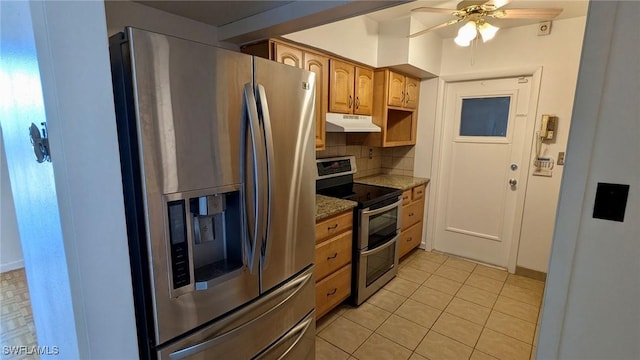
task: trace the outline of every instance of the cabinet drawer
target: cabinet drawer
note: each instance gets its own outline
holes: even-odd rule
[[[407,229],[411,226],[422,220],[423,214],[424,200],[416,201],[408,205],[403,206],[402,215],[402,224],[401,229]]]
[[[317,244],[329,238],[348,230],[352,228],[353,219],[353,215],[352,211],[349,211],[336,216],[325,220],[316,224],[316,244]]]
[[[411,203],[412,189],[408,189],[408,190],[403,191],[402,196],[402,204],[405,205]]]
[[[414,187],[412,190],[412,197],[413,201],[415,201],[424,198],[426,185],[421,185]]]
[[[418,223],[403,231],[402,231],[400,240],[399,249],[399,257],[403,257],[405,255],[414,248],[420,245],[422,236],[422,222],[418,222]]]
[[[352,231],[348,231],[328,240],[316,245],[315,256],[315,266],[316,280],[320,280],[338,269],[351,262],[352,254]]]
[[[317,319],[321,317],[334,307],[347,298],[351,293],[351,264],[349,264],[330,275],[316,284],[316,313]]]

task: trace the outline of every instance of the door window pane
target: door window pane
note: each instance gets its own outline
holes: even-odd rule
[[[506,137],[510,102],[510,97],[477,98],[463,99],[460,126],[460,136],[483,136]]]

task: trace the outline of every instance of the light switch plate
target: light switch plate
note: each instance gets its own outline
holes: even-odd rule
[[[630,186],[625,184],[598,183],[597,186],[593,214],[593,218],[608,220],[612,221],[623,222],[625,214],[629,190]]]

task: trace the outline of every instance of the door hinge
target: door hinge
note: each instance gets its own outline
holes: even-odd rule
[[[51,162],[50,150],[49,147],[47,129],[46,122],[42,122],[41,124],[43,127],[41,136],[40,129],[33,122],[29,128],[30,139],[36,158],[37,163],[41,163],[46,161]]]

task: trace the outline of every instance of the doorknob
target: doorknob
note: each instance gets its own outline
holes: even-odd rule
[[[508,182],[510,186],[516,186],[517,184],[517,180],[513,178],[510,178]]]

